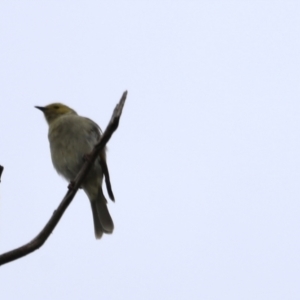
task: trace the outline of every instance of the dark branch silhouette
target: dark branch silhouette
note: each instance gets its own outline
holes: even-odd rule
[[[1,183],[1,178],[4,168],[4,167],[0,165],[0,181]]]
[[[69,189],[62,201],[58,207],[54,212],[52,216],[48,222],[42,230],[33,240],[26,244],[18,248],[0,255],[0,266],[4,264],[20,258],[36,250],[42,246],[52,232],[79,189],[85,177],[92,166],[96,158],[100,152],[105,146],[118,126],[122,111],[127,95],[127,91],[125,91],[122,96],[119,102],[115,108],[113,114],[109,123],[101,138],[94,148],[92,152],[88,155],[89,159],[86,160],[81,169],[77,175],[75,179],[71,184]],[[2,171],[0,167],[0,177],[3,170],[2,166]]]

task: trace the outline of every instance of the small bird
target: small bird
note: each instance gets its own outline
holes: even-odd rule
[[[50,146],[52,162],[56,171],[70,182],[75,179],[84,162],[85,155],[91,152],[95,145],[100,139],[102,132],[100,128],[96,123],[89,119],[78,115],[72,108],[60,103],[54,103],[44,107],[34,106],[43,112],[49,127],[48,137]],[[110,199],[114,202],[114,197],[111,186],[109,173],[106,161],[106,149],[103,149],[82,184],[83,189],[87,195],[90,201],[92,210],[94,224],[95,238],[100,239],[104,233],[109,234],[113,232],[114,226],[113,221],[109,213],[107,206],[107,201],[103,193],[102,186],[103,176],[105,176],[105,182]]]

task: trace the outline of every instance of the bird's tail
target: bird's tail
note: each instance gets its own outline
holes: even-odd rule
[[[98,195],[96,199],[90,199],[94,223],[94,227],[95,233],[96,238],[99,239],[102,237],[103,233],[110,234],[113,232],[114,226],[113,221],[108,210],[107,205],[107,200],[106,200],[102,190],[102,189],[101,185],[99,188]]]

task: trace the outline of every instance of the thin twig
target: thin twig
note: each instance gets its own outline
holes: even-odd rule
[[[0,165],[0,181],[1,183],[1,178],[4,168],[4,167]]]
[[[125,91],[122,96],[114,111],[110,121],[100,140],[95,146],[93,150],[89,155],[90,159],[86,160],[81,169],[72,183],[72,187],[66,194],[62,201],[58,207],[54,212],[52,216],[48,222],[42,230],[33,240],[26,244],[18,248],[0,255],[0,266],[4,264],[20,258],[36,250],[42,246],[50,235],[58,223],[63,214],[69,205],[76,194],[84,179],[86,175],[92,166],[96,158],[101,151],[105,146],[118,126],[122,111],[127,95],[127,91]]]

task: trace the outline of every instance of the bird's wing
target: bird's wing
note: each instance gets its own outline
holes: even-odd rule
[[[115,201],[114,195],[112,189],[110,179],[108,168],[106,160],[106,147],[100,152],[99,156],[100,158],[99,162],[102,169],[102,171],[105,177],[105,181],[107,190],[109,196],[112,201]],[[96,141],[95,143],[98,142],[102,134],[102,130],[101,129],[96,123],[91,120],[87,118],[85,119],[88,119],[90,121],[93,126],[91,126],[90,136],[91,138],[92,139]]]
[[[116,201],[115,200],[112,189],[110,181],[110,178],[108,169],[106,160],[106,156],[104,151],[103,150],[100,154],[100,164],[105,177],[105,181],[107,189],[108,194],[111,200],[114,201]]]

